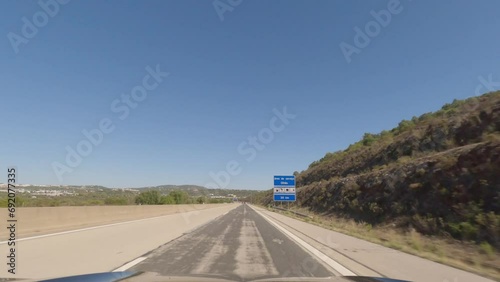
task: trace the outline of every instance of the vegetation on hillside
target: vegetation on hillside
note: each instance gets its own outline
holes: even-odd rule
[[[217,203],[227,203],[232,202],[232,199],[224,198],[218,198],[214,199],[201,196],[199,197],[190,197],[188,193],[184,191],[177,190],[175,191],[171,191],[168,195],[164,195],[160,194],[157,190],[148,190],[140,193],[135,199],[135,204],[146,205],[157,205],[180,204],[194,204]]]
[[[402,121],[393,129],[375,134],[365,133],[360,141],[353,144],[344,150],[326,154],[323,158],[312,163],[308,169],[297,174],[298,200],[297,204],[313,211],[340,216],[373,225],[390,225],[409,230],[414,230],[426,235],[434,235],[461,240],[473,241],[484,246],[500,247],[500,91],[464,100],[456,100],[443,106],[439,111]],[[262,203],[268,204],[272,203],[271,192],[259,194]]]
[[[252,190],[212,189],[194,185],[165,185],[152,187],[121,189],[113,189],[100,186],[34,186],[20,186],[16,190],[23,189],[24,193],[16,192],[16,207],[44,207],[67,206],[86,206],[109,205],[163,204],[202,204],[231,202],[232,199],[225,197],[230,194],[234,195],[238,198],[245,197],[255,194],[258,191]],[[0,192],[0,207],[8,207],[7,193]],[[54,192],[61,192],[57,196],[40,194],[40,191],[49,191]],[[158,195],[151,197],[151,193]],[[150,193],[143,192],[155,191]]]
[[[16,193],[16,207],[45,207],[68,206],[86,206],[109,205],[135,205],[134,201],[137,194],[129,191],[115,191],[108,189],[101,191],[87,191],[83,190],[73,195],[65,195],[65,194],[58,196],[36,195],[37,196],[27,193]],[[6,207],[8,204],[7,193],[0,193],[0,207]]]

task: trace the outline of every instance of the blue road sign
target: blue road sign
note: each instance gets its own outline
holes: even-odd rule
[[[274,176],[274,187],[273,191],[274,197],[273,196],[274,201],[280,201],[285,202],[296,201],[295,177],[296,176],[290,175],[292,176],[282,176],[278,175],[280,176]]]
[[[292,176],[274,176],[274,187],[291,187],[295,188],[295,176],[291,175]]]
[[[281,201],[285,202],[290,201],[296,201],[296,195],[294,194],[274,194],[274,201]]]

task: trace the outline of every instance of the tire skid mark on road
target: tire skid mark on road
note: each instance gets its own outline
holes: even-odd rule
[[[208,226],[208,223],[197,228],[189,233],[183,235],[163,245],[156,249],[145,254],[149,259],[142,264],[147,264],[155,261],[163,263],[167,265],[182,265],[182,267],[177,269],[179,270],[189,271],[189,265],[183,265],[179,262],[194,249],[203,248],[204,245],[212,245],[216,243],[216,238],[210,237],[205,234],[198,232],[200,230],[204,227]],[[163,255],[164,252],[168,252],[171,256],[166,259]],[[213,221],[219,224],[221,223],[215,220]],[[215,219],[221,218],[220,216]]]
[[[270,254],[266,247],[262,237],[254,221],[244,217],[239,239],[240,244],[237,250],[235,259],[236,263],[236,268],[234,273],[240,277],[250,278],[255,277],[271,275],[279,275],[279,273],[274,265]]]
[[[153,251],[148,259],[134,266],[132,270],[158,273],[168,276],[212,277],[240,281],[275,278],[283,276],[292,277],[310,276],[315,277],[325,277],[331,275],[326,265],[320,269],[308,268],[303,264],[310,255],[294,242],[288,239],[286,235],[276,229],[250,207],[244,205],[234,210],[203,227],[181,237]],[[286,239],[280,244],[271,241],[276,238]],[[290,273],[289,269],[298,269],[297,273]],[[310,257],[315,263],[316,259]]]
[[[225,255],[230,247],[224,244],[225,240],[224,239],[229,232],[231,225],[227,225],[221,235],[217,236],[211,249],[206,253],[204,255],[198,263],[198,265],[193,269],[192,273],[197,274],[201,274],[210,273],[212,268],[215,263],[217,259]]]

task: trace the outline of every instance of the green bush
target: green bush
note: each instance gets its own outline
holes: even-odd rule
[[[109,197],[105,199],[104,202],[105,205],[126,205],[128,204],[128,200],[126,198],[120,197]]]
[[[457,238],[460,238],[464,240],[473,240],[477,238],[478,234],[478,228],[470,223],[468,222],[462,222],[457,224],[455,223],[449,223],[448,225],[453,236]]]
[[[363,144],[361,141],[350,145],[349,146],[344,152],[352,152],[357,150],[365,146]]]
[[[376,136],[372,134],[368,133],[365,133],[361,142],[362,142],[363,146],[369,146],[374,142],[376,141]]]
[[[173,198],[175,204],[186,204],[190,203],[190,198],[188,193],[184,191],[173,191],[169,193],[169,196]]]
[[[135,202],[136,204],[147,205],[156,205],[161,204],[159,192],[155,190],[152,190],[148,191],[142,192],[136,197]]]
[[[175,204],[175,201],[173,197],[169,195],[165,196],[162,196],[161,199],[161,203],[165,205],[168,205]]]
[[[320,162],[319,161],[316,161],[312,162],[309,166],[309,168],[313,168],[313,167],[318,165]]]
[[[495,255],[495,251],[493,247],[487,242],[481,242],[480,247],[480,252],[486,255],[490,258],[493,258]]]
[[[398,128],[397,126],[396,131],[398,134],[408,130],[414,126],[415,124],[414,122],[407,120],[403,120],[398,124]]]

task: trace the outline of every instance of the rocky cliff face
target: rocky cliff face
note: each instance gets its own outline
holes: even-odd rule
[[[459,239],[486,241],[500,248],[500,92],[494,92],[485,95],[447,104],[438,112],[425,114],[410,121],[404,121],[395,129],[377,134],[366,134],[362,140],[344,151],[328,154],[297,176],[299,204],[318,212],[333,213],[374,224],[393,223],[402,228],[411,227],[424,234],[452,236]],[[265,201],[272,201],[268,196]]]

